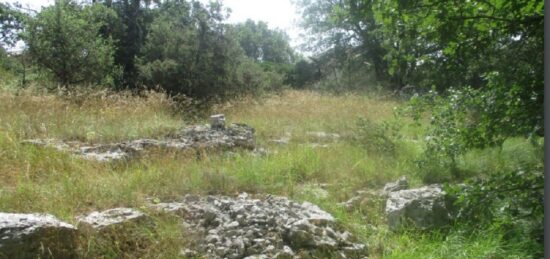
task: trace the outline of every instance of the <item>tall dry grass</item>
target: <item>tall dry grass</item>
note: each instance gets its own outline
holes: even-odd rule
[[[18,139],[33,138],[56,138],[60,139],[103,142],[142,137],[158,137],[172,130],[182,126],[183,120],[173,114],[173,102],[163,94],[150,92],[144,97],[135,96],[127,92],[115,93],[108,91],[91,92],[85,91],[62,95],[45,94],[31,90],[21,90],[16,93],[9,91],[0,91],[0,128],[2,132]]]
[[[369,246],[371,258],[393,257],[400,258],[430,257],[446,258],[460,251],[464,257],[482,255],[502,255],[511,251],[503,249],[497,234],[467,236],[458,232],[450,233],[448,241],[436,235],[419,233],[390,233],[384,223],[383,204],[375,204],[349,212],[344,210],[337,204],[350,198],[356,190],[367,188],[375,189],[402,175],[407,175],[414,186],[422,184],[414,174],[414,160],[421,150],[418,143],[403,141],[395,154],[386,154],[367,149],[353,139],[357,118],[361,117],[377,123],[393,119],[393,110],[401,102],[362,95],[330,95],[304,91],[289,91],[262,99],[244,99],[211,107],[210,111],[225,113],[229,121],[246,123],[256,128],[257,143],[271,152],[266,156],[257,156],[249,152],[223,153],[207,153],[198,161],[193,154],[155,153],[133,161],[108,163],[86,161],[52,149],[21,145],[20,140],[28,138],[52,138],[93,142],[107,142],[138,138],[159,138],[184,125],[188,113],[165,95],[152,92],[140,97],[126,93],[90,92],[68,95],[54,95],[27,91],[0,91],[0,212],[47,212],[74,224],[78,214],[121,206],[145,209],[145,200],[150,197],[168,201],[177,199],[188,193],[211,194],[234,194],[238,192],[269,193],[313,202],[330,212],[343,223],[345,229],[350,231]],[[124,251],[94,236],[80,240],[80,256],[87,258],[176,258],[184,245],[189,242],[189,235],[183,233],[177,219],[168,215],[154,215],[155,230],[143,229],[140,235],[147,245],[139,251]],[[321,131],[341,134],[341,138],[335,141],[308,136],[307,131]],[[402,134],[409,138],[420,135],[422,129],[410,127],[403,123]],[[328,197],[319,197],[314,190],[319,182],[327,185]],[[289,145],[281,145],[269,141],[284,136],[290,136]],[[509,254],[522,255],[520,250]],[[446,250],[437,250],[438,245]],[[310,144],[328,145],[323,147]]]
[[[335,95],[310,91],[288,91],[281,95],[275,95],[259,101],[251,98],[228,104],[218,106],[212,110],[226,114],[230,121],[247,123],[254,126],[263,137],[275,137],[288,132],[301,135],[308,131],[321,131],[347,133],[351,130],[359,117],[368,118],[378,122],[392,117],[394,107],[399,105],[399,101],[389,100],[381,100],[375,97],[364,95],[351,94]]]

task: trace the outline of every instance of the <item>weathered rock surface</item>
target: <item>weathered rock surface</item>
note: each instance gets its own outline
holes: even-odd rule
[[[251,127],[245,124],[234,123],[222,130],[218,129],[213,129],[208,125],[191,126],[184,129],[177,135],[177,139],[184,140],[191,147],[199,147],[204,148],[218,147],[231,148],[238,147],[253,150],[255,147],[255,141],[254,136],[255,130]]]
[[[421,229],[427,229],[444,226],[449,223],[450,218],[449,211],[446,206],[445,199],[445,193],[439,185],[431,185],[415,189],[406,190],[402,190],[390,193],[386,205],[386,212],[388,224],[391,230],[398,230],[406,226],[412,226]]]
[[[383,191],[384,193],[388,194],[391,192],[399,191],[401,190],[405,190],[409,188],[409,184],[407,179],[406,176],[403,176],[400,178],[395,182],[388,183],[384,186]]]
[[[365,245],[353,243],[350,233],[338,230],[338,225],[332,216],[315,205],[305,202],[300,204],[283,197],[270,196],[254,199],[243,193],[237,197],[215,196],[200,197],[196,196],[187,196],[182,203],[159,203],[150,206],[156,209],[167,212],[175,212],[183,216],[187,230],[196,233],[201,237],[197,244],[199,253],[204,254],[212,258],[299,258],[295,255],[302,253],[329,252],[345,258],[362,258],[367,254]]]
[[[80,227],[89,227],[93,229],[101,230],[115,227],[130,223],[136,223],[143,222],[147,218],[145,214],[137,210],[129,208],[115,208],[99,212],[95,211],[87,215],[77,217],[78,222]]]
[[[131,157],[136,153],[137,149],[133,149],[131,145],[127,146],[123,144],[109,144],[105,145],[86,146],[80,147],[80,152],[76,153],[82,157],[89,160],[106,161],[116,160],[121,159],[127,159]]]
[[[218,129],[222,130],[225,129],[225,118],[224,114],[218,114],[210,116],[210,124],[212,129]]]
[[[78,141],[65,142],[53,139],[36,139],[26,140],[21,143],[39,146],[46,146],[54,148],[61,151],[69,152],[79,157],[86,159],[100,161],[108,161],[132,158],[151,149],[165,149],[180,150],[204,148],[242,148],[251,150],[255,149],[254,129],[244,124],[233,124],[228,127],[225,126],[225,118],[217,118],[214,125],[202,125],[186,127],[174,136],[169,138],[160,140],[150,139],[141,139],[118,143],[90,145]]]
[[[129,208],[115,208],[99,212],[97,211],[77,217],[79,230],[81,237],[88,240],[92,240],[102,246],[111,246],[116,245],[116,248],[129,253],[135,253],[144,247],[150,246],[153,242],[147,236],[143,229],[147,228],[152,231],[156,225],[152,219],[140,211]]]
[[[75,240],[76,234],[76,228],[69,224],[60,221],[52,215],[44,214],[28,214],[0,213],[0,258],[75,258],[76,244]]]
[[[381,201],[386,199],[388,195],[392,192],[408,189],[409,185],[407,178],[405,176],[401,176],[397,181],[388,183],[380,190],[372,190],[368,189],[360,190],[356,191],[356,194],[348,200],[338,204],[345,208],[349,211],[355,210],[359,207],[362,207],[366,204],[377,204]]]

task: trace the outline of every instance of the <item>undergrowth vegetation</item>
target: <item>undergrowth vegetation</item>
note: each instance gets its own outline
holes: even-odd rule
[[[416,125],[412,119],[395,115],[396,108],[405,106],[403,102],[359,94],[330,95],[304,91],[289,91],[262,99],[244,99],[211,107],[210,112],[225,114],[229,121],[246,123],[256,128],[256,144],[269,150],[269,155],[259,156],[246,151],[228,152],[204,152],[198,160],[195,152],[155,152],[135,160],[107,163],[88,161],[48,148],[42,148],[21,144],[22,140],[32,138],[51,138],[101,143],[140,138],[161,138],[188,124],[205,122],[189,111],[175,108],[179,104],[162,94],[150,92],[140,97],[122,93],[99,93],[74,96],[46,94],[26,90],[17,92],[2,91],[0,95],[0,212],[48,212],[70,223],[76,223],[74,217],[82,213],[121,206],[145,209],[147,197],[170,202],[188,193],[233,195],[239,192],[276,194],[313,202],[331,213],[351,232],[368,245],[371,258],[477,258],[534,257],[540,247],[529,239],[519,242],[511,242],[509,236],[523,230],[536,230],[537,225],[524,228],[517,224],[516,232],[506,233],[499,227],[476,229],[476,221],[456,221],[451,228],[433,232],[409,231],[394,233],[385,226],[384,201],[371,200],[356,210],[347,211],[337,204],[350,198],[356,190],[380,188],[386,183],[406,174],[413,187],[424,185],[425,175],[418,169],[416,161],[423,153],[425,145],[425,120]],[[79,252],[81,257],[134,258],[174,258],[180,256],[180,248],[192,241],[192,237],[183,233],[176,219],[167,215],[153,216],[156,228],[138,228],[135,235],[116,238],[116,244],[92,237],[82,237]],[[535,168],[541,165],[541,151],[524,139],[517,138],[506,141],[502,148],[480,149],[465,153],[457,158],[457,168],[466,174],[484,177],[507,168]],[[338,133],[339,138],[322,138],[308,132]],[[500,224],[511,224],[507,213],[495,216]],[[290,142],[284,146],[269,140],[289,136]],[[319,184],[325,184],[328,196],[319,195]],[[123,249],[129,241],[137,249]],[[450,172],[442,172],[443,177],[451,178]],[[532,206],[524,203],[519,209]],[[473,191],[468,194],[474,196],[480,193]]]

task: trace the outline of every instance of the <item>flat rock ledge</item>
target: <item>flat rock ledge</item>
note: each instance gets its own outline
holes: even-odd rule
[[[245,193],[241,193],[238,197],[216,196],[203,197],[187,195],[182,202],[163,203],[151,204],[152,208],[161,211],[175,213],[183,217],[187,230],[196,234],[199,238],[197,245],[197,251],[186,249],[182,250],[182,255],[189,256],[196,254],[202,254],[209,258],[301,258],[313,255],[328,256],[335,258],[365,258],[367,253],[366,245],[354,243],[350,232],[340,231],[336,221],[330,214],[322,210],[317,206],[308,202],[298,203],[283,197],[265,195],[258,199],[252,198]]]
[[[75,243],[77,231],[75,227],[67,223],[62,222],[53,216],[48,214],[30,214],[0,213],[0,258],[76,258],[76,243]]]
[[[248,125],[242,124],[232,124],[226,127],[218,118],[215,125],[197,125],[187,127],[172,135],[165,139],[141,139],[117,143],[102,144],[90,145],[82,142],[74,141],[64,141],[53,139],[31,139],[22,141],[23,144],[51,147],[60,151],[68,152],[84,159],[99,161],[109,161],[125,159],[129,159],[140,155],[150,149],[162,149],[179,150],[220,148],[225,149],[243,148],[249,150],[254,150],[255,146],[254,129]]]
[[[115,208],[100,212],[96,211],[89,213],[91,214],[84,215],[77,217],[79,227],[83,227],[98,230],[103,230],[112,228],[121,227],[128,224],[136,224],[144,222],[148,219],[145,214],[137,210],[129,208]]]

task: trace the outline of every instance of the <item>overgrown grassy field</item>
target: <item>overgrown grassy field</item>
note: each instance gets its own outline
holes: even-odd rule
[[[394,109],[404,104],[399,101],[358,94],[332,95],[301,91],[291,91],[262,99],[247,99],[210,108],[212,113],[224,113],[229,121],[249,124],[256,129],[257,144],[269,150],[269,155],[260,156],[244,151],[235,154],[207,153],[199,161],[194,154],[155,153],[139,159],[126,162],[103,163],[83,160],[62,152],[20,144],[21,140],[32,138],[50,138],[85,141],[95,143],[142,138],[160,138],[188,124],[204,122],[185,110],[177,110],[175,104],[163,95],[151,93],[143,97],[120,94],[100,93],[62,97],[49,94],[37,94],[30,91],[1,91],[0,99],[0,212],[47,212],[76,225],[75,216],[92,211],[120,207],[145,208],[146,198],[152,197],[164,201],[174,200],[188,193],[233,195],[239,192],[276,194],[313,202],[331,213],[343,223],[344,227],[369,246],[370,258],[523,258],[531,256],[524,253],[520,244],[508,244],[496,233],[465,232],[458,226],[436,232],[390,232],[385,224],[383,201],[367,201],[355,211],[348,212],[336,204],[350,198],[357,189],[379,189],[386,183],[406,174],[413,186],[423,185],[414,163],[423,149],[423,126],[414,126],[408,118],[394,118]],[[135,251],[128,251],[120,244],[106,243],[91,236],[79,240],[81,257],[130,258],[177,258],[183,245],[192,241],[181,229],[176,218],[165,214],[154,217],[156,229],[140,229],[138,237],[145,242]],[[530,151],[525,140],[510,140],[502,151],[482,150],[464,157],[461,166],[473,174],[479,174],[502,167],[536,160],[536,154]],[[378,125],[388,122],[398,126],[394,150],[388,152],[378,147],[378,143],[356,125],[360,117]],[[340,138],[333,140],[307,135],[311,130],[340,134]],[[327,184],[328,197],[319,196],[317,184]],[[269,140],[291,136],[288,146],[274,143]],[[514,156],[520,150],[524,157]]]

